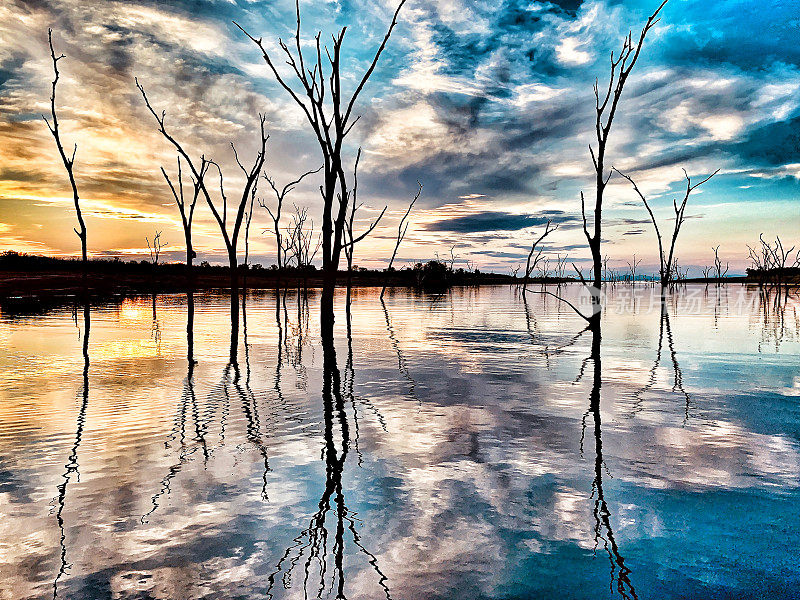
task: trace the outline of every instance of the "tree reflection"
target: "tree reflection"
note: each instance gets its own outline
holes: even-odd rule
[[[191,418],[194,423],[195,432],[193,441],[199,445],[203,455],[204,463],[208,461],[209,453],[206,441],[207,424],[201,421],[194,385],[194,370],[197,362],[194,358],[194,318],[195,310],[193,294],[190,290],[187,294],[187,324],[186,328],[187,350],[187,371],[173,429],[165,444],[168,449],[171,442],[178,438],[180,442],[178,460],[168,468],[167,474],[161,480],[159,490],[151,498],[152,508],[140,518],[141,522],[146,523],[149,516],[156,512],[162,497],[170,494],[172,481],[178,474],[196,448],[190,448],[186,440],[186,428],[187,412],[191,409]]]
[[[53,598],[58,597],[60,580],[67,572],[70,566],[67,560],[66,533],[64,518],[64,511],[66,504],[68,486],[74,477],[76,481],[80,482],[80,476],[78,458],[78,452],[81,442],[85,425],[89,394],[89,344],[91,319],[90,301],[86,298],[83,305],[83,322],[84,320],[82,347],[83,364],[82,383],[80,390],[81,403],[77,418],[75,438],[66,464],[62,483],[57,486],[57,503],[56,518],[60,535],[60,564],[58,572],[53,583]]]
[[[765,344],[773,345],[775,352],[779,352],[783,341],[794,341],[800,339],[800,318],[798,314],[796,292],[786,287],[763,287],[758,290],[758,309],[757,314],[761,324],[761,338],[758,344],[758,352],[761,353]]]
[[[258,403],[251,387],[251,371],[249,349],[247,334],[246,293],[242,296],[242,320],[245,356],[246,377],[242,378],[239,364],[235,359],[236,353],[232,346],[230,353],[231,359],[225,370],[225,377],[235,393],[239,398],[246,421],[246,439],[262,456],[264,468],[262,478],[261,498],[268,501],[267,484],[267,478],[270,470],[267,446],[264,437]],[[231,344],[239,342],[232,337]]]
[[[380,301],[382,305],[385,317],[387,331],[393,348],[397,356],[398,368],[399,371],[409,384],[409,395],[416,400],[421,403],[416,391],[417,384],[408,369],[406,360],[403,354],[393,327],[391,321],[389,312],[383,297],[381,297]],[[382,417],[378,416],[385,431],[385,424]],[[438,301],[434,298],[434,304]]]
[[[377,559],[363,544],[356,528],[356,515],[347,508],[343,480],[343,474],[350,447],[358,442],[351,432],[345,401],[346,392],[338,366],[333,334],[333,324],[322,323],[323,374],[322,387],[323,419],[323,442],[322,459],[325,464],[325,485],[315,512],[308,525],[285,551],[268,580],[267,598],[272,598],[275,584],[279,580],[286,589],[291,588],[293,572],[301,565],[304,597],[311,595],[320,598],[326,590],[334,592],[337,599],[345,599],[345,549],[347,532],[360,553],[364,554],[378,577],[378,581],[387,599],[391,599],[386,577],[379,568]],[[351,344],[348,348],[348,377],[352,380]],[[322,314],[323,320],[333,317]]]
[[[604,471],[608,472],[603,456],[602,435],[602,426],[600,404],[602,380],[601,332],[599,327],[592,327],[593,336],[590,359],[593,366],[593,379],[588,410],[584,416],[581,442],[582,450],[587,417],[592,416],[595,447],[594,474],[592,485],[593,496],[595,500],[593,508],[595,550],[601,543],[608,555],[610,566],[610,587],[618,592],[620,596],[626,600],[637,600],[638,596],[630,579],[631,571],[626,565],[615,537],[611,521],[611,512],[604,493],[603,480]]]
[[[674,375],[672,392],[680,392],[685,401],[685,415],[684,422],[688,421],[690,415],[691,397],[684,387],[683,380],[683,374],[677,356],[668,307],[663,293],[660,300],[660,310],[659,333],[656,357],[649,372],[647,383],[633,394],[635,399],[633,413],[641,411],[645,394],[653,388],[656,382],[656,377],[662,358],[664,339],[666,335],[668,349]]]
[[[152,294],[152,316],[151,337],[156,345],[157,353],[161,354],[161,331],[157,313],[157,297],[155,291]]]

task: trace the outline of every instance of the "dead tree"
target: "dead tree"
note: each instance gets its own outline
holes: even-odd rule
[[[423,187],[421,183],[417,180],[418,189],[416,193],[399,223],[397,236],[395,246],[386,270],[388,274],[391,270],[399,248],[405,237],[410,224],[407,220],[414,205],[419,198],[421,194]],[[383,285],[380,296],[382,299],[386,289],[386,285]],[[516,279],[516,270],[514,276]]]
[[[206,174],[209,164],[206,160],[202,162],[199,174],[199,179],[192,179],[193,189],[191,201],[187,207],[184,195],[184,190],[182,176],[181,157],[178,155],[178,166],[177,189],[173,184],[168,175],[163,167],[160,168],[169,186],[176,204],[179,210],[184,234],[186,253],[186,261],[187,271],[191,274],[192,261],[196,256],[192,242],[192,225],[194,212],[199,195],[203,184],[202,181]]]
[[[148,109],[155,119],[164,138],[173,145],[179,154],[187,163],[204,196],[209,207],[220,229],[225,245],[229,263],[232,306],[238,306],[238,292],[239,288],[237,254],[238,241],[248,203],[252,201],[256,193],[258,181],[265,159],[268,136],[265,131],[265,115],[259,115],[260,129],[260,142],[258,151],[252,167],[248,170],[240,161],[234,143],[231,144],[235,161],[245,176],[245,181],[233,221],[232,231],[228,232],[227,213],[227,198],[225,194],[222,170],[218,163],[201,156],[199,169],[179,142],[166,130],[165,123],[166,110],[159,115],[150,104],[143,87],[136,78],[135,83],[141,94]],[[212,165],[218,170],[222,208],[218,209],[211,197],[204,176],[200,175]]]
[[[437,262],[439,262],[445,265],[448,272],[451,273],[454,271],[454,267],[456,260],[460,257],[454,251],[458,244],[455,244],[450,247],[449,252],[449,258],[445,257],[441,257],[437,251],[434,252],[435,257]]]
[[[765,281],[765,277],[770,267],[770,256],[769,245],[763,240],[763,233],[759,235],[760,245],[758,250],[752,247],[748,244],[749,256],[752,266],[750,270],[754,272],[758,277],[759,287],[762,287]]]
[[[266,144],[269,137],[265,132],[265,116],[260,114],[260,145],[252,167],[248,170],[240,161],[233,142],[231,146],[235,160],[245,177],[245,185],[242,191],[235,217],[233,223],[233,229],[229,235],[227,225],[227,200],[224,192],[222,172],[218,164],[213,163],[217,168],[220,178],[220,194],[223,200],[223,205],[221,213],[209,198],[209,207],[217,222],[226,246],[231,274],[231,289],[234,296],[238,293],[238,275],[237,248],[238,238],[249,201],[250,213],[252,215],[252,206],[257,190],[258,179],[265,160],[266,150]]]
[[[282,214],[282,208],[284,200],[289,193],[306,177],[320,171],[323,167],[320,167],[315,170],[309,171],[303,174],[297,179],[287,184],[282,188],[279,189],[274,180],[264,173],[264,179],[268,182],[274,193],[276,198],[276,205],[274,213],[270,208],[263,200],[259,200],[259,205],[263,208],[267,210],[273,222],[273,232],[275,236],[276,246],[276,265],[279,271],[285,267],[285,260],[283,256],[283,243],[280,225]]]
[[[81,243],[81,251],[83,267],[85,272],[87,261],[87,231],[80,205],[80,200],[73,170],[78,145],[74,144],[72,155],[68,157],[63,146],[60,134],[56,108],[56,90],[60,75],[57,62],[65,57],[64,53],[56,56],[53,45],[52,36],[52,29],[48,29],[48,37],[50,53],[53,65],[54,77],[52,84],[52,90],[50,99],[52,123],[43,115],[41,115],[54,139],[68,176],[73,195],[73,199],[77,218],[80,229],[73,228]]]
[[[716,171],[698,183],[692,184],[691,179],[685,169],[686,188],[682,202],[678,205],[677,200],[673,198],[673,208],[675,216],[675,222],[668,254],[665,251],[661,232],[652,209],[645,196],[631,177],[614,168],[613,170],[629,181],[632,185],[634,190],[643,202],[653,224],[657,238],[660,262],[659,272],[661,287],[667,287],[678,274],[672,266],[678,261],[674,256],[675,245],[681,228],[685,220],[685,210],[690,194],[696,189],[711,179],[720,170]]]
[[[146,236],[146,241],[150,255],[152,267],[157,267],[159,259],[162,249],[169,244],[161,242],[161,232],[156,230],[151,244],[150,240]]]
[[[636,271],[639,264],[641,263],[642,259],[637,259],[635,253],[632,258],[632,262],[626,261],[629,268],[630,280],[632,284],[635,284],[636,278]]]
[[[599,326],[601,308],[602,262],[601,247],[602,231],[602,215],[604,192],[611,176],[610,171],[607,175],[605,169],[606,150],[613,123],[625,85],[640,55],[647,34],[659,20],[658,16],[668,0],[664,0],[648,19],[639,36],[638,42],[634,43],[631,32],[625,38],[621,50],[617,56],[612,52],[610,60],[611,68],[607,91],[601,96],[597,79],[594,86],[596,119],[595,120],[595,131],[597,142],[597,151],[590,144],[590,151],[595,172],[596,188],[593,229],[594,233],[590,235],[587,223],[584,196],[581,192],[581,203],[583,222],[583,230],[592,255],[593,269],[593,286],[590,290],[592,297],[593,313],[589,320],[592,325]]]
[[[760,238],[762,246],[762,251],[765,257],[764,264],[766,273],[770,278],[772,283],[779,285],[783,284],[787,269],[796,269],[800,264],[800,250],[795,255],[793,260],[791,255],[795,250],[795,246],[785,249],[780,237],[776,235],[776,240],[774,246],[770,243],[765,242],[761,233]]]
[[[540,266],[539,264],[540,279],[545,280],[549,277],[550,271],[549,263],[551,259],[544,257],[541,261]]]
[[[385,206],[379,215],[362,234],[355,236],[354,231],[354,224],[356,212],[363,204],[357,204],[358,182],[358,177],[357,173],[359,160],[361,155],[361,148],[358,149],[354,165],[353,182],[352,190],[349,193],[349,198],[348,202],[350,207],[349,215],[345,225],[345,239],[343,245],[347,263],[347,286],[348,292],[347,301],[349,305],[350,294],[349,292],[352,281],[352,275],[353,259],[355,244],[359,242],[372,232],[384,215],[388,207]]]
[[[554,277],[557,279],[559,284],[565,279],[567,260],[568,262],[568,255],[561,256],[561,254],[559,253],[556,260],[556,265],[554,273]]]
[[[527,290],[527,285],[529,281],[531,273],[536,269],[538,263],[541,259],[543,250],[539,245],[546,237],[558,229],[558,225],[553,226],[552,220],[548,220],[544,231],[541,236],[534,241],[527,257],[525,271],[523,286],[523,295]]]
[[[729,269],[729,265],[727,262],[723,268],[721,259],[719,257],[718,252],[720,245],[712,248],[715,254],[714,261],[714,271],[716,274],[716,278],[719,284],[719,280],[726,276]]]
[[[295,212],[291,217],[291,223],[286,230],[286,235],[283,239],[283,249],[285,266],[289,266],[292,260],[296,261],[294,266],[299,270],[306,269],[314,259],[321,243],[320,239],[312,252],[311,247],[314,236],[314,227],[313,220],[309,220],[307,215],[308,211],[307,207],[300,208],[295,204]],[[305,226],[308,221],[309,227]]]
[[[253,215],[253,206],[255,198],[255,190],[251,195],[249,205],[244,218],[245,226],[244,243],[245,241],[244,263],[243,262],[244,272],[243,283],[244,293],[242,298],[243,310],[244,315],[244,308],[247,285],[247,276],[249,269],[249,233]]]
[[[286,43],[279,39],[279,45],[291,70],[291,80],[279,72],[272,58],[260,39],[254,37],[238,24],[234,23],[259,49],[268,68],[279,84],[302,110],[316,138],[323,157],[323,181],[321,192],[323,201],[322,230],[323,295],[321,301],[321,311],[326,317],[324,325],[326,330],[333,327],[333,296],[341,253],[343,249],[349,196],[342,158],[344,140],[360,117],[352,115],[355,103],[373,72],[397,23],[399,13],[406,0],[400,0],[384,36],[364,73],[354,78],[341,70],[341,50],[347,27],[332,36],[332,47],[322,46],[320,31],[315,37],[315,50],[308,67],[302,48],[299,0],[296,0],[296,25],[294,49],[290,50]],[[342,79],[357,82],[349,100],[343,96]]]

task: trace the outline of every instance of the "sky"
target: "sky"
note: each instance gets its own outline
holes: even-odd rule
[[[265,113],[268,141],[265,170],[279,185],[321,165],[321,155],[300,110],[276,83],[255,46],[232,24],[235,19],[275,53],[279,38],[291,39],[295,24],[292,0],[195,0],[165,1],[5,0],[0,6],[0,249],[71,257],[81,253],[68,179],[41,114],[48,114],[52,69],[47,46],[47,28],[52,27],[62,77],[58,89],[59,118],[65,145],[77,144],[75,172],[87,222],[89,252],[94,257],[149,258],[145,238],[161,230],[167,261],[184,258],[179,214],[159,167],[176,176],[176,154],[158,133],[133,80],[138,76],[156,110],[166,110],[166,124],[194,157],[204,153],[220,163],[230,198],[244,182],[229,145],[233,142],[245,162],[252,162],[258,140],[258,113]],[[580,191],[593,199],[593,170],[588,148],[594,131],[593,81],[607,81],[609,54],[631,28],[636,34],[656,5],[655,1],[408,0],[384,55],[355,108],[361,116],[344,151],[350,165],[360,146],[358,231],[389,206],[378,228],[356,248],[356,264],[384,268],[393,248],[398,223],[419,182],[424,185],[396,266],[455,253],[459,265],[504,272],[524,263],[530,244],[550,218],[559,228],[544,245],[551,264],[563,256],[585,269],[590,256],[581,230]],[[719,174],[692,194],[676,251],[680,264],[695,273],[713,261],[713,246],[735,274],[747,266],[747,245],[779,235],[788,247],[800,239],[800,1],[669,0],[627,85],[609,145],[607,162],[634,177],[669,236],[673,199],[683,197],[684,172],[700,180],[719,168]],[[344,89],[352,89],[385,32],[395,5],[387,0],[304,1],[300,1],[306,45],[320,29],[324,40],[346,25]],[[617,175],[607,189],[603,249],[613,267],[626,270],[634,254],[645,272],[657,269],[657,244],[647,212],[628,182]],[[194,232],[198,260],[225,262],[224,244],[208,207],[198,203]],[[276,255],[267,210],[256,207],[250,233],[250,263],[273,264]],[[288,209],[307,206],[317,229],[321,218],[319,180],[310,177],[287,198]],[[263,180],[258,197],[272,207],[276,199]]]

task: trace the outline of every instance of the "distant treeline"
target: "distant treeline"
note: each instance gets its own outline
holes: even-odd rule
[[[23,278],[34,278],[49,274],[72,275],[76,278],[83,276],[84,271],[97,287],[98,280],[106,280],[106,286],[151,287],[162,289],[181,288],[188,284],[190,276],[184,263],[164,263],[156,264],[146,261],[95,258],[87,261],[86,266],[80,259],[49,257],[8,251],[0,254],[0,271],[13,272]],[[355,286],[400,286],[430,288],[440,288],[462,285],[478,285],[496,283],[509,283],[520,280],[511,276],[457,268],[438,259],[398,269],[373,270],[355,266],[349,276]],[[273,286],[277,284],[315,286],[321,281],[321,272],[313,265],[278,269],[275,265],[265,268],[261,264],[243,265],[238,267],[241,276],[246,276],[249,287]],[[193,285],[200,288],[225,287],[231,270],[228,266],[210,264],[205,261],[192,267],[191,276]],[[348,279],[348,271],[339,271],[339,277],[343,283]]]
[[[787,267],[783,268],[774,268],[768,269],[746,268],[747,280],[750,281],[764,284],[773,283],[800,283],[800,267]]]

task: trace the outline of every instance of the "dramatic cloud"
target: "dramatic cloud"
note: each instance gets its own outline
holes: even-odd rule
[[[565,215],[562,211],[541,211],[539,216],[522,215],[496,211],[487,211],[470,215],[437,221],[426,225],[425,229],[432,231],[447,231],[459,233],[473,233],[493,231],[517,231],[531,227],[544,226],[549,220],[558,225],[579,223],[580,218],[576,216]]]
[[[267,169],[280,183],[318,166],[322,160],[299,110],[272,78],[254,46],[231,23],[236,20],[279,53],[278,37],[290,38],[294,29],[293,1],[154,1],[11,0],[0,7],[0,200],[3,248],[35,248],[55,255],[77,252],[66,178],[40,114],[47,113],[51,72],[45,39],[50,25],[59,51],[65,52],[59,98],[64,139],[78,144],[76,174],[83,197],[106,207],[89,211],[89,249],[94,253],[136,254],[157,222],[176,252],[182,236],[159,166],[175,171],[174,154],[158,135],[132,82],[138,75],[158,110],[167,110],[167,123],[194,154],[212,156],[221,163],[233,193],[238,183],[229,142],[247,157],[254,151],[257,113],[266,113],[270,135]],[[424,260],[456,243],[464,260],[475,254],[481,268],[513,268],[518,251],[513,246],[550,218],[562,224],[553,241],[577,259],[587,256],[580,229],[580,190],[591,200],[592,82],[607,78],[609,54],[629,29],[639,27],[655,4],[641,0],[558,1],[412,0],[357,108],[362,117],[345,152],[352,161],[358,144],[364,148],[359,189],[368,209],[390,208],[374,238],[359,247],[359,264],[383,265],[392,244],[392,232],[419,180],[424,186],[402,254]],[[710,4],[671,1],[651,36],[626,91],[609,148],[608,161],[635,177],[661,219],[670,219],[672,197],[679,194],[684,168],[697,177],[721,167],[722,172],[689,202],[689,214],[704,214],[703,227],[687,223],[678,247],[683,265],[708,263],[712,240],[738,270],[743,269],[746,247],[762,230],[791,238],[800,227],[800,132],[800,51],[796,43],[799,25],[791,3],[735,0]],[[302,2],[304,36],[348,25],[344,59],[349,73],[363,71],[389,20],[392,2],[351,1],[324,3]],[[646,225],[624,225],[648,217],[625,181],[614,178],[608,191],[608,254],[620,265],[634,253],[655,265],[655,250]],[[222,248],[207,208],[199,208],[197,246],[201,258],[221,260]],[[318,181],[308,180],[291,199],[319,215]],[[250,247],[256,261],[274,262],[272,242],[256,233]],[[253,232],[268,224],[266,212],[256,214]],[[341,83],[352,90],[355,75]]]

